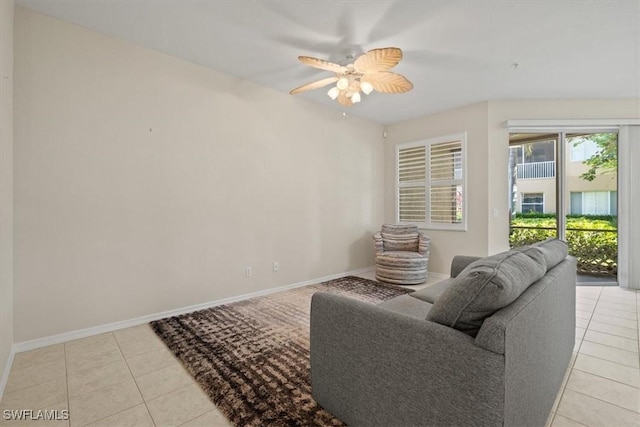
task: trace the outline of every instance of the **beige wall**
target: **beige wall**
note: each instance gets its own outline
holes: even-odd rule
[[[426,230],[432,240],[429,264],[429,270],[435,273],[448,274],[452,257],[458,254],[483,256],[487,254],[487,223],[489,216],[487,205],[487,165],[489,161],[487,150],[487,102],[476,104],[388,126],[387,131],[388,136],[385,142],[385,222],[395,223],[395,178],[396,174],[395,155],[395,148],[397,144],[422,140],[467,131],[467,187],[468,219],[466,232],[458,231]]]
[[[489,168],[488,186],[489,190],[487,195],[490,208],[497,209],[500,213],[499,218],[490,218],[489,225],[489,253],[495,253],[508,248],[508,207],[506,171],[506,167],[508,160],[508,147],[509,131],[505,125],[505,120],[526,119],[607,119],[640,118],[640,99],[636,98],[626,99],[587,99],[565,100],[541,100],[489,101],[489,144],[488,149],[492,167]]]
[[[4,1],[0,2],[0,377],[5,373],[13,342],[13,28],[14,0]],[[2,391],[0,387],[0,396]]]
[[[26,10],[16,8],[15,155],[15,338],[18,342],[137,317],[371,266],[373,262],[372,234],[383,221],[383,127],[280,92],[275,91]],[[253,278],[244,277],[245,266],[253,266]],[[279,261],[280,272],[271,272],[272,261]]]

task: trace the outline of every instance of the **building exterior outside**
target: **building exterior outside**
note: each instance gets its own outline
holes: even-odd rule
[[[541,213],[556,213],[556,170],[555,165],[556,139],[544,140],[513,146],[511,155],[516,159],[516,169],[514,209],[516,213],[536,212]],[[566,212],[571,214],[594,215],[617,215],[617,173],[599,173],[591,182],[580,177],[590,168],[583,162],[598,151],[598,145],[588,139],[576,145],[569,143],[566,152],[565,171],[566,195]]]

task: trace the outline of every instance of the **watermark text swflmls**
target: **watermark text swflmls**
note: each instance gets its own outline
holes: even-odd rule
[[[45,420],[50,421],[65,420],[69,420],[69,412],[67,409],[59,410],[46,410],[48,409],[40,410],[24,409],[10,410],[8,409],[3,411],[3,416],[4,420]]]

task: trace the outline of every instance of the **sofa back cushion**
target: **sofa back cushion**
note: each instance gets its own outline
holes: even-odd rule
[[[419,232],[417,226],[413,225],[398,225],[384,224],[381,233],[383,241],[383,251],[408,251],[417,252],[419,243]]]
[[[435,302],[426,319],[457,329],[475,337],[483,323],[484,319],[515,301],[530,285],[543,277],[546,272],[546,262],[542,251],[534,246],[523,250],[512,250],[478,260],[472,263],[459,274],[448,289],[443,292]]]

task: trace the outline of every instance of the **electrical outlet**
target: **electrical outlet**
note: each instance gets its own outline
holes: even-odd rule
[[[273,271],[276,272],[279,270],[279,265],[278,261],[274,261],[273,264]]]
[[[252,275],[252,267],[246,267],[245,270],[245,276],[247,277],[251,277]]]

